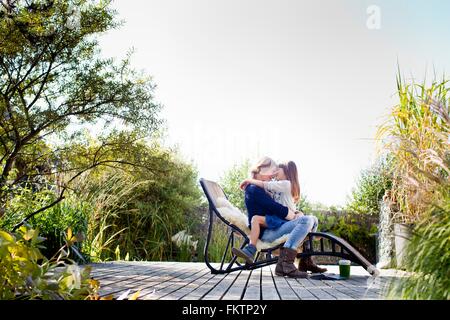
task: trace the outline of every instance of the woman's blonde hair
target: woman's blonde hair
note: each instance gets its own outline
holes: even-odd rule
[[[297,203],[300,199],[300,187],[299,183],[297,167],[295,163],[292,161],[288,161],[287,163],[283,163],[279,164],[279,168],[283,170],[287,178],[291,183],[291,194],[294,200],[294,203]]]
[[[263,168],[277,167],[277,165],[274,160],[266,156],[266,157],[261,158],[251,169],[250,174],[253,179],[255,179],[257,174],[259,174]]]

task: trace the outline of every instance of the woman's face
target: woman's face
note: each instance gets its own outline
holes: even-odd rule
[[[276,175],[276,179],[279,180],[287,180],[286,174],[285,173],[283,169],[281,168],[279,168]]]

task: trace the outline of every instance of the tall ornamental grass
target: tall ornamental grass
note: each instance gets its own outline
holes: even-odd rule
[[[384,148],[394,157],[392,168],[394,179],[392,191],[393,199],[399,206],[399,211],[394,217],[396,221],[410,223],[413,227],[412,238],[407,248],[406,269],[412,272],[410,276],[396,280],[390,285],[389,296],[393,298],[410,299],[450,299],[450,293],[450,138],[450,116],[448,98],[448,80],[436,81],[430,85],[413,83],[405,84],[399,75],[398,82],[399,104],[392,109],[390,120],[381,127],[379,133],[384,139]]]
[[[440,82],[434,82],[428,87],[425,82],[421,84],[414,83],[406,84],[399,75],[397,81],[399,103],[393,108],[389,118],[380,128],[377,135],[382,144],[383,149],[393,156],[393,160],[391,168],[393,176],[392,198],[399,204],[400,211],[395,216],[396,222],[413,223],[421,221],[426,211],[436,198],[441,198],[440,189],[443,183],[448,183],[449,175],[449,138],[450,128],[448,98],[448,79]]]
[[[114,172],[109,170],[105,170],[102,175],[95,179],[92,175],[83,175],[76,183],[76,197],[82,201],[86,205],[85,214],[86,231],[82,249],[83,253],[88,256],[89,260],[93,262],[112,260],[116,257],[116,252],[114,245],[117,245],[116,241],[121,233],[129,231],[127,227],[114,225],[113,220],[122,214],[126,214],[129,209],[128,205],[134,199],[134,189],[146,181],[134,182],[122,171],[118,170]]]

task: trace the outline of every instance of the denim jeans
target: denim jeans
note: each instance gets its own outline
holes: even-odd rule
[[[307,236],[309,232],[316,232],[318,224],[318,219],[314,216],[306,215],[294,220],[288,221],[276,229],[266,229],[264,233],[261,238],[262,241],[267,242],[271,242],[277,239],[286,234],[290,234],[289,235],[288,239],[284,245],[284,247],[296,250]]]

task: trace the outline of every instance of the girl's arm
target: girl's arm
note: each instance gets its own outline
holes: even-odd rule
[[[264,189],[264,182],[259,180],[248,178],[249,179],[245,179],[240,185],[240,187],[243,191],[245,188],[248,184],[252,184]]]
[[[263,186],[266,191],[273,192],[277,192],[286,193],[290,194],[291,190],[291,184],[289,180],[282,180],[278,181],[265,181],[263,182]]]

